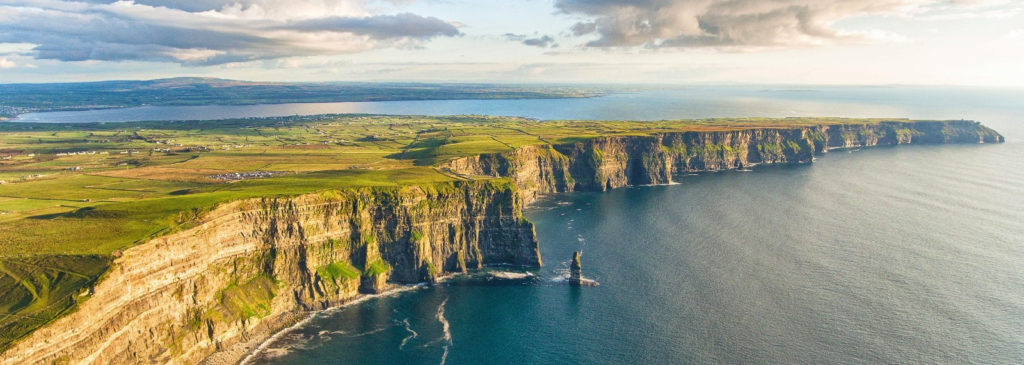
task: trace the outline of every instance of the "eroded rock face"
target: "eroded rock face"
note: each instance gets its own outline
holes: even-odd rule
[[[873,124],[828,125],[793,128],[765,128],[673,133],[645,136],[603,137],[572,144],[552,146],[542,145],[522,147],[511,152],[462,158],[450,162],[443,167],[462,174],[510,177],[515,181],[523,201],[528,203],[545,194],[578,191],[601,191],[634,185],[671,183],[673,174],[692,172],[726,170],[760,164],[787,163],[809,163],[818,155],[831,149],[916,143],[999,143],[1005,140],[998,133],[973,121],[929,121],[907,122],[892,121]]]
[[[359,292],[365,294],[380,294],[386,291],[387,287],[387,282],[388,276],[386,272],[382,274],[369,274],[361,276],[360,280],[361,280]]]
[[[105,279],[96,286],[93,296],[79,305],[76,311],[31,334],[1,355],[0,362],[14,364],[42,364],[67,361],[74,363],[164,363],[195,364],[219,350],[222,361],[235,362],[248,346],[297,320],[303,312],[337,306],[358,296],[360,291],[374,293],[382,291],[388,279],[402,283],[430,281],[438,276],[493,264],[539,266],[541,262],[532,224],[521,217],[522,205],[511,184],[498,182],[478,182],[434,185],[426,187],[375,189],[314,194],[291,198],[254,199],[226,204],[208,215],[202,225],[125,250]]]
[[[575,251],[570,267],[569,284],[579,286],[582,280],[582,274],[581,255],[579,251]]]
[[[522,218],[522,207],[544,194],[582,190],[599,191],[631,185],[670,183],[674,173],[729,169],[759,163],[805,163],[829,149],[905,143],[1002,143],[1001,135],[976,123],[966,122],[888,122],[879,124],[675,133],[651,136],[606,137],[560,146],[527,146],[511,152],[456,159],[442,167],[464,174],[500,176],[509,180],[329,192],[289,198],[253,199],[226,204],[207,215],[199,226],[125,250],[89,298],[72,313],[34,332],[0,355],[2,364],[82,363],[87,364],[126,363],[235,363],[263,338],[297,321],[305,311],[335,307],[358,296],[360,292],[377,293],[390,281],[399,283],[432,282],[440,276],[494,264],[541,266],[541,259],[532,223]],[[578,281],[583,282],[578,254],[574,260]]]

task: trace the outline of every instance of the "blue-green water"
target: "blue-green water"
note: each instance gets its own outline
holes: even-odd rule
[[[1019,91],[958,89],[952,91],[860,89],[791,92],[775,105],[762,99],[749,101],[767,109],[753,112],[739,94],[705,108],[676,109],[680,118],[710,115],[824,115],[978,119],[1002,132],[1009,142],[1001,145],[901,146],[830,152],[811,165],[759,166],[752,172],[726,172],[677,177],[679,185],[625,188],[601,194],[583,193],[554,196],[532,206],[526,214],[536,225],[546,266],[521,281],[464,277],[436,287],[420,288],[318,314],[304,324],[281,334],[252,359],[252,363],[289,364],[658,364],[717,363],[810,364],[837,363],[1018,364],[1024,362],[1024,148],[1024,99]],[[583,250],[584,275],[602,283],[599,287],[573,288],[558,283],[574,250]],[[668,104],[673,95],[604,106],[628,108],[636,119],[661,119],[661,111],[637,106]],[[624,114],[611,111],[608,120]]]

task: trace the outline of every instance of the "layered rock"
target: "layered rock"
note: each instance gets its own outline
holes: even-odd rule
[[[577,286],[581,285],[582,277],[582,272],[581,255],[579,251],[575,251],[570,266],[569,284]]]
[[[4,364],[93,363],[197,363],[215,352],[253,346],[257,341],[297,320],[301,312],[337,306],[360,294],[380,292],[388,279],[399,282],[431,281],[441,275],[496,264],[540,266],[540,256],[532,224],[521,217],[521,205],[511,183],[500,181],[444,184],[419,187],[333,191],[290,198],[268,198],[235,202],[218,207],[197,227],[125,250],[105,279],[96,286],[91,297],[80,304],[76,311],[37,331],[10,347],[0,358]],[[240,352],[226,351],[227,362],[237,361]]]
[[[442,167],[460,174],[511,177],[515,182],[524,201],[528,203],[545,194],[578,191],[601,191],[631,185],[672,183],[672,176],[679,173],[733,169],[759,164],[790,163],[806,163],[830,149],[905,144],[964,143],[1003,143],[1003,137],[994,131],[973,121],[895,121],[877,123],[815,126],[784,128],[757,128],[667,133],[648,136],[624,136],[602,137],[570,144],[525,146],[508,153],[480,155],[453,160]]]
[[[261,339],[299,319],[302,312],[339,305],[363,293],[380,293],[389,281],[401,283],[430,282],[443,275],[495,264],[540,266],[541,260],[532,224],[522,217],[522,207],[544,194],[582,190],[599,191],[630,185],[670,183],[676,173],[728,169],[764,163],[807,163],[828,149],[912,143],[1002,143],[1003,136],[974,122],[954,122],[888,122],[869,124],[683,132],[640,136],[603,137],[566,145],[522,147],[511,152],[456,159],[441,167],[460,174],[504,177],[508,179],[408,187],[333,191],[288,198],[251,199],[222,205],[206,216],[199,226],[125,250],[105,277],[75,311],[20,340],[0,356],[3,364],[78,363],[196,363],[202,360],[232,363]],[[584,281],[577,255],[575,261],[580,282]]]

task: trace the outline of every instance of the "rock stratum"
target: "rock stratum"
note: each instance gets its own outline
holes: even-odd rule
[[[671,183],[673,175],[692,172],[727,170],[761,164],[812,162],[816,156],[832,149],[908,144],[977,143],[1001,143],[1005,139],[998,133],[974,121],[920,121],[916,122],[884,122],[872,124],[828,125],[794,128],[756,128],[714,131],[701,131],[659,134],[650,136],[621,136],[596,138],[573,144],[528,146],[506,153],[466,157],[449,162],[444,167],[459,174],[511,177],[526,204],[545,194],[579,191],[603,191],[626,186]]]
[[[21,339],[0,355],[0,364],[237,363],[265,338],[303,318],[306,312],[344,304],[366,293],[379,293],[390,283],[432,282],[439,277],[492,265],[541,266],[541,256],[532,224],[521,215],[523,207],[545,194],[578,191],[601,191],[631,185],[671,183],[673,174],[740,168],[756,164],[807,163],[830,149],[920,143],[1002,143],[1004,137],[974,121],[892,122],[788,128],[757,128],[594,138],[571,144],[526,146],[506,153],[459,158],[439,167],[458,175],[503,177],[398,188],[370,188],[322,192],[286,198],[249,199],[221,205],[207,214],[199,225],[122,251],[107,274],[80,300],[76,310]]]

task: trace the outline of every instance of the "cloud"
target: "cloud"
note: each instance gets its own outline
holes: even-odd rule
[[[31,52],[34,58],[67,61],[120,61],[129,60],[171,62],[187,65],[213,65],[301,56],[345,54],[389,47],[409,48],[436,37],[452,37],[460,34],[456,26],[437,18],[405,13],[392,15],[372,14],[365,9],[361,0],[323,0],[277,1],[270,0],[216,1],[211,0],[189,1],[168,0],[104,1],[11,0],[0,6],[0,43],[30,43],[35,45]]]
[[[451,37],[461,34],[456,27],[435,17],[424,17],[409,13],[394,15],[380,15],[361,18],[343,17],[332,17],[302,20],[291,22],[280,28],[288,30],[298,30],[308,32],[343,32],[366,35],[376,39],[385,39],[406,37],[411,38],[422,38],[426,39],[438,36],[446,36]]]
[[[590,22],[579,22],[570,27],[570,31],[573,35],[578,36],[594,33],[597,29],[597,24]]]
[[[521,65],[514,70],[511,71],[512,74],[521,75],[528,75],[532,76],[539,75],[547,71],[547,66],[542,65],[538,64],[524,64],[526,65]]]
[[[523,45],[532,46],[543,48],[554,48],[559,46],[553,37],[546,35],[530,38],[526,35],[522,35],[510,33],[507,33],[503,35],[506,39],[522,43]]]
[[[573,25],[569,30],[574,36],[597,35],[596,39],[585,44],[590,47],[708,48],[735,50],[813,46],[830,44],[875,42],[899,37],[880,31],[850,31],[833,28],[837,21],[865,14],[898,14],[926,4],[940,2],[957,6],[977,3],[969,0],[942,1],[938,0],[556,0],[555,5],[561,13],[588,18]]]
[[[547,35],[542,36],[542,37],[526,39],[521,42],[525,45],[534,46],[543,48],[554,47],[558,47],[558,45],[553,38]]]
[[[510,33],[507,33],[502,36],[506,38],[506,39],[519,42],[527,38],[527,36],[526,35],[522,35]]]
[[[938,4],[920,8],[908,15],[912,18],[918,20],[924,20],[943,21],[969,19],[990,19],[997,20],[1013,18],[1020,14],[1024,10],[1024,6],[1016,5],[1011,2],[1004,3],[1000,1],[961,1]]]
[[[0,69],[4,69],[13,68],[17,66],[14,62],[9,60],[5,57],[0,57]]]

